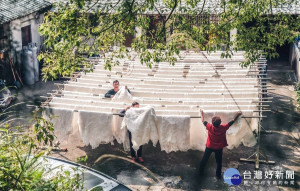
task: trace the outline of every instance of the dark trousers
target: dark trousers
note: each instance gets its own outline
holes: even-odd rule
[[[217,177],[221,177],[222,161],[222,150],[224,149],[211,149],[206,147],[203,157],[200,163],[199,171],[200,175],[202,175],[204,171],[205,166],[212,152],[216,153],[215,154],[215,158],[217,165],[216,171],[216,175]]]
[[[128,131],[130,144],[130,148],[131,156],[135,158],[136,158],[136,153],[134,149],[131,147],[133,146],[132,141],[132,136],[130,131]],[[137,157],[141,157],[142,155],[142,146],[140,146],[137,152]]]

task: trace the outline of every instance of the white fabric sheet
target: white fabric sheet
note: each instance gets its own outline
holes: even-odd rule
[[[113,135],[115,139],[116,139],[119,144],[123,144],[123,146],[125,151],[129,151],[130,150],[130,146],[128,133],[127,128],[126,126],[122,126],[122,122],[124,118],[125,117],[119,117],[118,115],[114,115],[113,117],[112,128]],[[117,110],[113,110],[113,113],[119,113],[121,112]]]
[[[191,120],[190,137],[190,149],[204,151],[205,149],[206,142],[207,136],[207,131],[203,125],[202,127],[202,123],[201,118],[194,118],[192,119]]]
[[[76,125],[73,120],[73,116],[74,114],[73,110],[69,109],[50,108],[46,108],[43,114],[43,116],[44,118],[49,120],[53,123],[54,129],[54,133],[57,138],[58,141],[63,142],[68,141],[69,136],[72,132],[73,131],[73,127],[76,126]]]
[[[124,85],[123,87],[121,87],[117,93],[116,93],[112,99],[112,100],[116,102],[117,100],[117,102],[132,103],[134,101],[133,98],[133,97],[128,91],[125,87]]]
[[[122,128],[126,128],[131,132],[132,136],[133,149],[137,151],[138,150],[140,146],[146,144],[151,140],[153,144],[155,147],[158,141],[158,136],[156,124],[156,117],[154,109],[151,107],[145,107],[143,108],[130,108],[130,109],[126,111],[126,114],[123,121]]]
[[[190,147],[190,116],[157,116],[157,125],[159,138],[159,142],[162,150],[166,151],[168,153],[174,151],[187,151]]]
[[[85,145],[90,145],[93,149],[97,147],[101,144],[113,143],[114,138],[113,136],[112,125],[112,121],[113,117],[111,113],[103,113],[93,112],[83,111],[79,111],[79,130],[80,136],[82,140]]]

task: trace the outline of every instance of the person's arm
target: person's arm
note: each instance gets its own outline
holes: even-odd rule
[[[124,117],[126,112],[126,110],[124,109],[120,112],[119,116],[122,117]]]
[[[130,93],[131,93],[127,86],[125,86],[125,89]]]
[[[105,94],[105,98],[112,98],[113,96],[113,92],[112,91],[114,90],[110,90]]]
[[[204,119],[203,110],[200,110],[201,118],[203,124],[205,120]]]
[[[234,125],[234,123],[238,118],[241,114],[242,116],[242,111],[241,113],[240,111],[236,113],[234,119],[228,123],[228,129],[233,123]]]
[[[240,111],[238,112],[237,112],[235,116],[233,121],[235,122],[238,118],[241,114],[242,116],[242,112]]]
[[[201,118],[202,122],[207,129],[207,125],[208,123],[209,122],[205,121],[203,113],[203,110],[200,111],[201,115]]]
[[[128,108],[123,109],[120,113],[119,115],[120,117],[124,117],[126,113],[126,111],[131,107],[126,107]]]

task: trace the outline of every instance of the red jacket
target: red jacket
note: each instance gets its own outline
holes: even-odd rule
[[[218,127],[215,127],[211,124],[205,121],[204,124],[205,125],[207,130],[208,130],[208,135],[206,145],[207,148],[214,149],[222,149],[227,146],[228,146],[226,138],[226,132],[233,123],[233,121],[230,121],[230,122],[226,124],[222,124]]]

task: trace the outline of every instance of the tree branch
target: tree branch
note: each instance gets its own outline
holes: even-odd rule
[[[165,21],[166,23],[168,21],[176,8],[178,4],[178,0],[175,0],[175,3],[171,11],[168,15]]]
[[[165,21],[165,20],[163,16],[154,4],[154,7],[158,13],[160,17],[163,21],[164,23]]]
[[[271,15],[273,15],[272,4],[272,0],[269,0],[270,7],[271,13]]]
[[[198,14],[199,16],[203,13],[206,2],[206,0],[204,0],[200,13]]]
[[[127,14],[119,20],[111,25],[105,29],[101,30],[99,33],[105,32],[106,31],[110,29],[117,24],[122,21],[128,16],[129,16],[130,13],[132,13],[132,8],[134,4],[135,0],[133,0],[131,4],[130,8]]]

